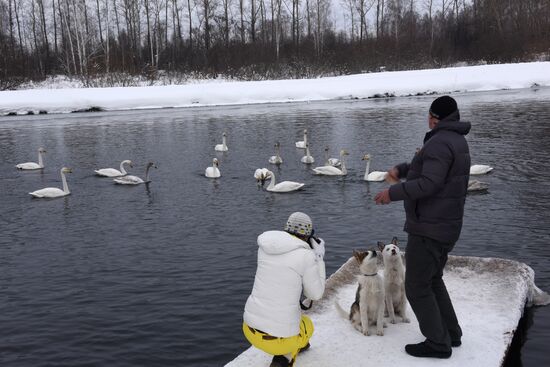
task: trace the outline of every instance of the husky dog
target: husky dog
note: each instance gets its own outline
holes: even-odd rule
[[[400,250],[398,246],[398,241],[395,236],[389,245],[378,241],[378,246],[383,255],[384,267],[384,282],[386,305],[386,310],[392,324],[396,324],[396,315],[400,317],[402,322],[407,323],[411,322],[406,315],[406,306],[407,304],[405,290],[405,270]]]
[[[380,336],[384,336],[383,327],[385,327],[384,320],[384,286],[382,278],[378,273],[377,256],[376,251],[358,252],[354,250],[353,255],[359,264],[360,275],[358,277],[358,288],[356,294],[355,301],[351,306],[349,314],[344,311],[338,303],[335,304],[338,311],[344,318],[348,318],[351,322],[355,329],[368,336],[370,335],[369,326],[376,325],[376,334]]]

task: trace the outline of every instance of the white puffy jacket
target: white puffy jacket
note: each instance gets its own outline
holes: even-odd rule
[[[289,337],[299,334],[301,311],[299,303],[302,290],[306,297],[313,300],[317,300],[321,298],[324,292],[325,284],[325,265],[322,259],[318,259],[313,251],[307,243],[294,236],[282,231],[268,231],[261,234],[258,238],[258,264],[253,289],[245,305],[244,322],[251,327],[278,337]]]

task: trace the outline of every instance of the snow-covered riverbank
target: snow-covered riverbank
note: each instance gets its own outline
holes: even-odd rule
[[[49,113],[63,113],[97,107],[102,110],[120,110],[248,104],[371,98],[385,96],[406,96],[420,94],[462,92],[528,88],[534,86],[550,86],[550,62],[490,65],[409,71],[375,73],[314,79],[247,82],[216,82],[175,86],[134,87],[122,88],[54,89],[46,89],[7,91],[0,92],[0,115],[11,113],[25,114],[29,111],[45,111]]]
[[[326,366],[444,366],[497,367],[501,366],[523,313],[525,305],[546,305],[550,300],[548,294],[540,291],[534,284],[534,272],[528,265],[514,261],[489,258],[450,256],[444,278],[463,330],[462,346],[453,350],[453,356],[447,360],[432,360],[409,357],[404,350],[404,344],[423,341],[414,313],[408,308],[411,324],[389,324],[384,336],[365,336],[355,330],[349,322],[339,316],[334,306],[336,299],[347,310],[355,298],[358,269],[356,261],[353,257],[329,278],[323,299],[314,305],[310,313],[315,326],[315,331],[311,340],[311,349],[298,357],[296,365],[321,367]],[[225,366],[230,367],[247,367],[268,366],[272,357],[255,348],[251,347]]]

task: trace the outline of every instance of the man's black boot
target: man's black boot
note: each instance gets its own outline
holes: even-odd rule
[[[440,358],[445,359],[451,357],[452,353],[452,350],[446,351],[444,352],[435,350],[428,346],[425,342],[422,342],[417,344],[409,344],[405,346],[405,351],[410,355],[415,357],[436,358]]]

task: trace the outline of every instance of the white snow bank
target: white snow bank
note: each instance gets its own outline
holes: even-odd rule
[[[421,93],[438,93],[527,88],[535,85],[550,86],[550,62],[536,62],[514,64],[492,65],[409,71],[375,73],[315,79],[268,81],[244,82],[217,82],[176,86],[70,89],[5,91],[0,93],[0,113],[35,111],[44,110],[50,113],[57,113],[90,108],[94,106],[109,110],[225,105],[303,101],[363,98],[386,95],[403,96]]]
[[[514,261],[499,259],[450,256],[444,278],[464,334],[461,347],[453,349],[453,356],[447,360],[437,360],[409,357],[404,350],[405,344],[423,341],[415,316],[409,308],[410,324],[388,324],[384,336],[364,336],[353,328],[348,320],[342,319],[334,309],[334,300],[348,310],[355,297],[358,269],[356,261],[352,258],[329,278],[324,298],[313,307],[309,314],[313,321],[315,328],[310,350],[298,356],[296,367],[353,366],[412,366],[442,366],[496,367],[502,364],[526,304],[542,304],[548,301],[548,295],[534,285],[534,271],[527,265]],[[268,366],[272,358],[256,348],[252,347],[225,366],[230,367],[251,367]]]

